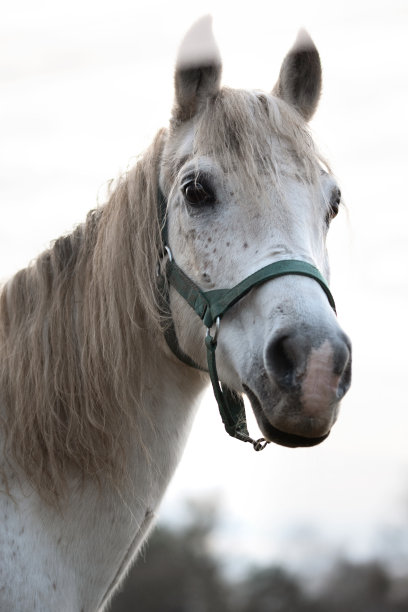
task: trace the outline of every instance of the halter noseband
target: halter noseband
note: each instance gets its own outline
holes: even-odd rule
[[[310,277],[317,281],[325,293],[332,308],[336,312],[334,299],[324,278],[316,267],[306,262],[298,260],[281,260],[265,266],[249,276],[232,288],[203,291],[191,280],[175,262],[168,244],[167,213],[167,201],[159,188],[159,218],[162,230],[163,256],[167,253],[167,260],[164,270],[164,278],[187,302],[200,318],[207,329],[205,340],[208,371],[223,423],[228,434],[240,440],[251,443],[256,451],[263,450],[268,443],[262,438],[255,440],[250,437],[247,428],[244,404],[241,396],[219,381],[216,365],[215,353],[217,345],[217,337],[221,319],[224,314],[253,288],[273,279],[287,275],[298,275]],[[168,345],[177,358],[186,364],[197,369],[204,370],[183,351],[179,345],[171,316],[168,291],[164,290],[165,282],[161,282],[161,290],[162,310],[170,316],[170,322],[164,333]],[[211,336],[211,329],[216,324],[215,334]]]

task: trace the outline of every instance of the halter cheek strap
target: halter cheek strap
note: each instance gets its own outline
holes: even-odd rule
[[[253,288],[273,279],[287,275],[298,275],[310,277],[317,281],[325,293],[331,306],[335,312],[334,300],[325,280],[316,267],[306,262],[298,260],[283,260],[267,265],[249,276],[232,288],[203,291],[191,280],[175,262],[168,244],[166,213],[166,200],[159,190],[159,208],[162,225],[162,235],[164,250],[168,257],[165,267],[164,275],[168,282],[185,300],[203,322],[207,330],[205,341],[207,356],[207,365],[214,393],[226,431],[232,436],[243,441],[252,443],[255,450],[262,450],[268,442],[263,439],[255,440],[250,437],[247,429],[244,404],[241,396],[219,381],[216,364],[217,337],[221,319],[224,314]],[[170,322],[165,331],[165,336],[168,346],[181,361],[194,368],[203,369],[181,350],[177,338],[169,307],[169,295],[164,290],[165,283],[161,282],[162,310],[170,316]],[[216,324],[215,334],[211,336],[211,329]]]

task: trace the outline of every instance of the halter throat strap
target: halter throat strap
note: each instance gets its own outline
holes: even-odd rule
[[[244,404],[242,397],[220,382],[217,371],[215,353],[217,345],[217,334],[223,315],[252,289],[268,281],[287,275],[298,275],[312,278],[321,286],[332,308],[336,312],[334,299],[324,278],[316,267],[304,261],[291,259],[274,262],[258,270],[231,288],[204,291],[184,273],[174,260],[168,242],[167,219],[166,210],[167,202],[159,189],[159,212],[162,230],[163,252],[168,256],[164,272],[168,285],[173,287],[195,312],[207,328],[205,343],[207,354],[207,365],[213,390],[226,431],[233,437],[252,444],[255,450],[262,450],[268,442],[263,439],[255,440],[250,437],[247,429]],[[163,310],[170,315],[170,323],[165,330],[165,337],[168,345],[172,351],[183,363],[201,370],[204,369],[184,353],[179,345],[171,315],[168,292],[161,291]],[[216,324],[215,334],[211,336],[211,329]]]

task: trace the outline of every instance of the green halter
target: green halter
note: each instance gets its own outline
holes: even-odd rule
[[[163,254],[167,252],[168,257],[165,267],[164,274],[169,284],[179,293],[202,320],[207,330],[205,341],[207,352],[207,365],[214,393],[225,428],[229,435],[243,441],[252,443],[255,450],[262,450],[268,442],[263,439],[255,440],[250,437],[247,428],[243,398],[220,382],[217,373],[215,352],[217,345],[217,335],[221,319],[224,314],[253,288],[273,279],[286,275],[298,275],[310,277],[317,281],[325,293],[331,306],[335,312],[334,300],[325,280],[316,267],[306,262],[298,260],[283,260],[267,265],[249,276],[232,288],[207,291],[202,291],[179,267],[173,259],[168,243],[167,221],[166,212],[167,202],[159,189],[159,211],[162,230]],[[202,370],[202,368],[180,349],[172,319],[165,331],[165,337],[169,347],[180,360],[190,366]],[[169,296],[162,293],[163,307],[164,312],[170,313],[169,302]],[[212,337],[211,329],[215,323],[217,329]]]

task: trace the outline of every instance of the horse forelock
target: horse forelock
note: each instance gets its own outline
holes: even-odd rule
[[[298,112],[278,97],[263,92],[222,88],[218,94],[208,99],[206,107],[197,119],[195,133],[193,154],[216,158],[226,172],[238,172],[239,182],[244,189],[251,190],[257,183],[260,174],[267,175],[279,191],[288,173],[296,173],[297,178],[311,186],[317,187],[322,166],[328,170],[328,164],[316,147],[307,124]]]
[[[157,209],[157,175],[165,135],[162,130],[136,166],[118,181],[104,206],[88,214],[87,220],[69,235],[60,238],[28,267],[19,272],[5,284],[0,293],[0,407],[5,440],[5,454],[10,463],[18,467],[42,496],[53,502],[64,492],[67,474],[74,470],[83,476],[90,475],[116,482],[124,476],[124,432],[130,432],[142,444],[137,415],[141,416],[141,381],[148,376],[150,363],[146,348],[146,334],[159,334],[161,324],[157,300],[155,269],[160,247],[160,230]]]

